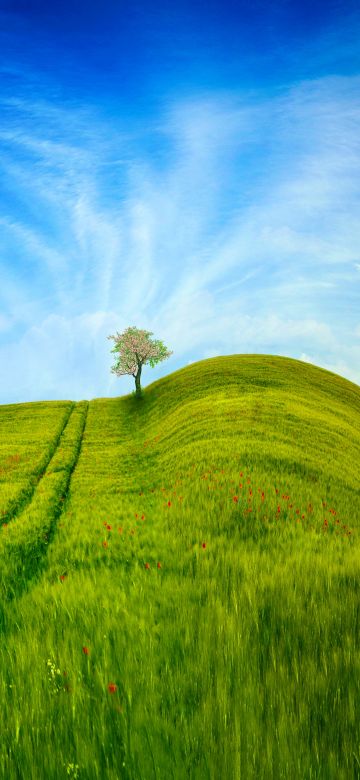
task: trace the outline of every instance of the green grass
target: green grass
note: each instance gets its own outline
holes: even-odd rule
[[[63,401],[0,406],[0,585],[0,777],[9,780],[48,780],[66,778],[123,780],[239,780],[347,780],[360,777],[360,589],[359,566],[360,490],[360,387],[334,374],[294,359],[261,355],[236,355],[200,361],[145,387],[142,401],[132,396],[79,402]]]

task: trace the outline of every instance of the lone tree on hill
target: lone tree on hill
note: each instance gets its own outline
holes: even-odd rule
[[[112,367],[111,371],[119,376],[130,374],[134,376],[136,389],[136,397],[141,399],[142,393],[140,382],[141,372],[143,364],[148,361],[152,368],[157,363],[169,357],[173,352],[169,352],[165,346],[160,340],[152,341],[148,338],[153,333],[145,330],[139,330],[134,326],[126,329],[123,334],[116,333],[116,336],[109,336],[106,338],[115,340],[115,345],[111,352],[119,352],[120,356],[115,366]]]

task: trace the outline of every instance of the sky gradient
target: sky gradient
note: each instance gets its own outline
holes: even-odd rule
[[[192,362],[220,355],[252,353],[281,355],[313,363],[360,384],[360,8],[358,2],[233,1],[140,3],[111,2],[0,0],[0,404],[47,400],[77,400],[125,395],[135,389],[134,377],[111,374],[115,356],[107,336],[133,326],[153,332],[152,338],[162,340],[173,355],[155,367],[143,366],[142,387]]]

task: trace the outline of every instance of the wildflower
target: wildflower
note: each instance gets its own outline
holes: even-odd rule
[[[204,541],[202,544],[203,549],[204,548],[206,548],[206,544]]]
[[[62,687],[60,679],[61,674],[60,669],[56,669],[56,665],[52,663],[51,659],[48,659],[47,664],[50,668],[48,671],[49,673],[49,679],[51,686],[52,684],[52,689],[51,689],[53,693],[58,693],[61,687]]]
[[[105,541],[103,541],[103,547],[106,547],[104,548],[108,547],[108,543],[105,539]]]
[[[110,693],[112,693],[116,692],[117,688],[116,684],[112,683],[111,682],[108,686],[108,689]]]
[[[161,564],[159,561],[157,564],[158,569],[159,568],[161,568]]]
[[[88,655],[89,653],[89,649],[85,646],[86,647],[82,647],[82,651],[83,649],[84,654]]]
[[[71,775],[72,773],[72,777],[76,780],[78,777],[78,772],[79,766],[77,763],[76,765],[73,763],[69,763],[67,767],[66,766],[66,764],[64,764],[64,768],[65,766],[67,771],[67,775]]]
[[[145,566],[146,569],[149,569],[150,567],[149,563],[146,563]]]

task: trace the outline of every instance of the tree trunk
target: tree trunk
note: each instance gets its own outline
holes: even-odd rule
[[[136,396],[137,398],[141,398],[142,396],[142,394],[140,382],[141,372],[142,366],[139,366],[138,371],[135,377],[136,392]]]

